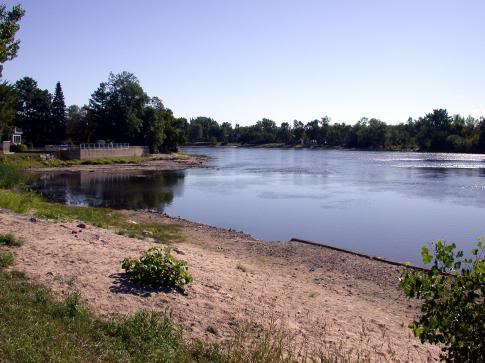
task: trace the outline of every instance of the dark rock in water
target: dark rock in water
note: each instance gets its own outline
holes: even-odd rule
[[[208,332],[214,335],[218,336],[219,334],[218,329],[215,327],[211,325],[210,324],[207,328],[207,332]]]
[[[85,229],[86,227],[87,226],[83,223],[81,223],[76,226],[79,228]]]

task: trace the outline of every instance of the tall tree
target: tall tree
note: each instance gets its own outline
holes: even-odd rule
[[[91,97],[89,104],[89,117],[97,125],[96,137],[101,139],[118,141],[119,142],[133,142],[138,139],[143,125],[144,109],[149,100],[139,83],[138,79],[131,73],[126,72],[118,74],[111,73],[107,82],[101,84]]]
[[[57,82],[54,95],[52,102],[51,111],[52,114],[51,119],[51,123],[49,133],[50,139],[49,141],[56,144],[65,141],[66,135],[66,107],[63,93],[62,88],[60,82]]]
[[[14,124],[16,109],[17,95],[15,91],[14,87],[7,83],[3,82],[0,85],[0,143],[3,139],[7,138]]]
[[[19,47],[20,41],[15,39],[15,36],[20,27],[18,23],[24,15],[25,13],[24,9],[19,5],[14,6],[11,10],[7,11],[6,5],[1,4],[0,7],[0,77],[2,76],[3,64],[7,61],[11,60],[16,57]]]
[[[16,82],[15,87],[18,96],[17,101],[15,124],[23,129],[24,133],[24,139],[28,142],[36,146],[44,146],[48,141],[48,137],[50,129],[51,109],[51,104],[52,96],[48,91],[39,89],[36,81],[29,77],[25,77]]]
[[[76,105],[68,106],[67,112],[66,131],[66,135],[69,140],[69,142],[77,144],[83,143],[91,141],[92,134],[94,130],[92,126],[89,122],[87,115],[87,106],[80,107]]]
[[[164,133],[166,110],[163,105],[162,101],[158,98],[155,97],[150,100],[150,104],[145,107],[143,118],[142,134],[144,143],[149,146],[151,153],[157,153],[161,150],[165,137],[165,133]]]

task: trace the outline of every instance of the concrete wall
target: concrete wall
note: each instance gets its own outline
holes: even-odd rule
[[[149,150],[148,147],[140,146],[132,146],[125,148],[101,149],[73,149],[61,151],[61,159],[73,160],[74,159],[87,160],[91,160],[101,158],[128,157],[145,156],[149,154]]]
[[[10,149],[11,143],[10,141],[3,141],[1,145],[2,145],[2,148],[0,149],[0,153],[8,154],[10,153]]]

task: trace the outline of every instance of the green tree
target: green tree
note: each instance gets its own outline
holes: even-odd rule
[[[15,39],[15,36],[20,27],[19,22],[25,13],[24,9],[19,5],[14,6],[9,12],[4,4],[0,4],[0,77],[2,76],[3,64],[7,61],[14,59],[17,55],[19,47],[20,41]]]
[[[431,271],[423,271],[407,269],[402,271],[400,286],[408,298],[415,298],[422,301],[420,318],[409,326],[421,341],[442,345],[442,358],[450,362],[485,362],[485,341],[483,337],[485,330],[485,277],[484,242],[480,240],[477,248],[472,251],[471,258],[465,258],[463,251],[455,252],[456,245],[437,241],[434,245],[434,250],[432,255],[427,247],[422,248],[423,262],[427,265],[431,265]]]
[[[60,82],[57,82],[54,95],[52,102],[51,111],[52,114],[51,119],[51,126],[49,132],[49,142],[56,144],[61,143],[65,140],[66,136],[66,107],[63,93],[62,88]]]
[[[151,101],[149,105],[145,107],[145,111],[143,119],[143,135],[145,144],[149,146],[151,153],[158,153],[162,148],[163,143],[165,139],[164,127],[167,120],[165,120],[165,116],[166,111],[161,100],[155,97]]]
[[[417,138],[420,149],[432,151],[445,151],[451,148],[447,139],[451,130],[451,122],[452,120],[445,109],[436,109],[431,113],[427,114],[425,117],[420,119],[417,124],[418,132]]]
[[[292,131],[293,133],[293,143],[296,144],[300,144],[300,143],[305,141],[305,128],[304,123],[300,121],[294,120],[293,125]]]
[[[485,152],[485,118],[483,117],[482,117],[479,123],[477,128],[478,130],[478,143],[477,141],[478,146],[477,147],[479,152]]]
[[[51,102],[52,96],[48,91],[39,89],[36,81],[29,77],[25,77],[16,82],[15,87],[17,95],[17,101],[15,125],[21,127],[24,133],[24,137],[26,141],[36,146],[44,146],[47,142],[50,129],[51,109]]]
[[[111,73],[107,83],[101,83],[97,90],[93,93],[89,102],[89,108],[88,117],[96,126],[96,137],[99,139],[112,140],[119,142],[133,142],[139,138],[139,134],[142,129],[145,108],[150,98],[146,95],[134,74],[127,72],[123,72],[118,74]]]
[[[199,123],[192,122],[190,123],[189,132],[189,136],[188,134],[189,141],[194,142],[202,141],[203,137],[203,128],[201,124]]]
[[[17,95],[14,87],[9,84],[3,81],[0,85],[0,143],[3,138],[7,138],[9,136],[10,132],[14,125],[16,111]]]
[[[87,116],[88,108],[87,106],[80,107],[76,105],[72,105],[68,107],[67,111],[66,128],[67,126],[66,135],[70,142],[77,144],[83,143],[90,142],[94,131],[92,125],[91,125]]]
[[[290,144],[291,142],[292,137],[291,130],[289,123],[285,122],[283,122],[279,128],[277,132],[277,141],[281,143]]]

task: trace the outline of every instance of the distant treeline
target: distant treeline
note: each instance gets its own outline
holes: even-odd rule
[[[228,123],[218,124],[215,120],[205,117],[199,117],[186,122],[178,122],[182,126],[188,142],[231,143],[249,144],[253,145],[275,143],[290,145],[304,144],[308,145],[381,150],[406,150],[429,151],[470,152],[485,152],[485,118],[476,119],[472,117],[465,118],[459,115],[450,116],[445,109],[438,109],[416,120],[410,118],[407,122],[396,125],[389,125],[375,118],[363,118],[353,125],[342,123],[331,123],[329,118],[325,117],[305,123],[296,120],[291,124],[284,122],[279,126],[272,120],[264,119],[251,126],[233,126]]]
[[[0,83],[0,136],[6,137],[15,125],[23,130],[26,142],[32,146],[41,146],[48,144],[95,142],[100,140],[148,145],[153,152],[175,151],[178,146],[186,143],[237,144],[249,145],[272,144],[299,145],[384,150],[405,150],[461,152],[485,152],[485,118],[463,117],[459,115],[449,115],[445,109],[438,109],[422,117],[395,125],[389,125],[380,120],[363,118],[355,124],[333,123],[326,117],[305,123],[301,121],[283,122],[279,127],[273,120],[263,119],[250,126],[233,125],[227,122],[219,123],[210,117],[198,117],[194,119],[176,118],[170,109],[166,108],[159,98],[147,96],[136,77],[132,73],[124,72],[119,74],[111,74],[106,82],[101,83],[91,96],[88,105],[66,107],[61,85],[57,83],[54,94],[39,88],[35,80],[26,76],[14,84]]]

